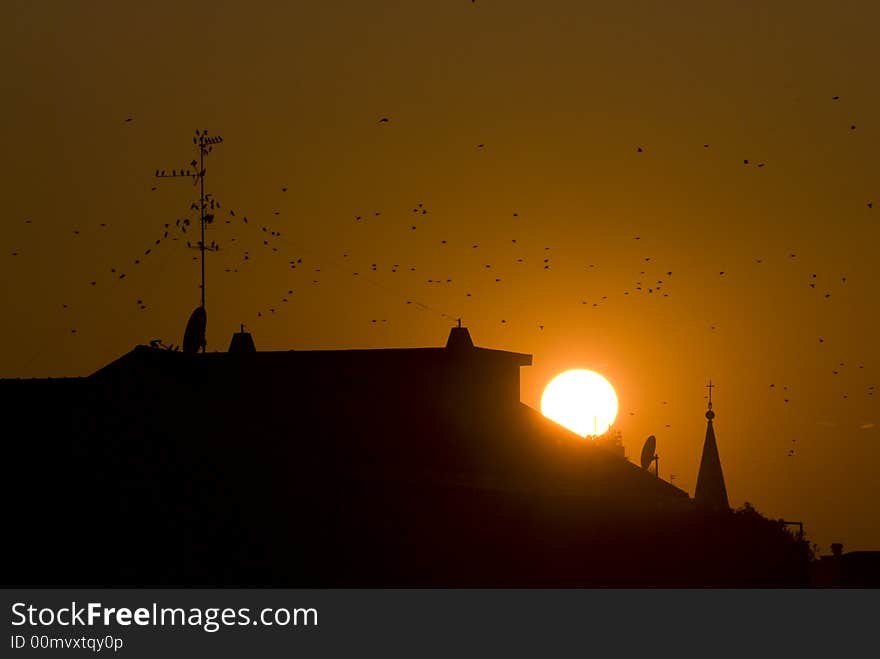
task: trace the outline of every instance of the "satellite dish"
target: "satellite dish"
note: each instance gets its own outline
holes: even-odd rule
[[[641,467],[646,470],[648,470],[651,464],[655,459],[656,443],[656,439],[654,435],[650,435],[645,442],[641,454]]]
[[[183,341],[183,352],[186,354],[195,354],[204,349],[206,342],[206,326],[207,318],[205,308],[199,305],[192,313],[187,323]]]

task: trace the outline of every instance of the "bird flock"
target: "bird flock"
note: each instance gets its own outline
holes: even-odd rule
[[[281,259],[293,278],[279,284],[275,301],[250,311],[250,320],[259,321],[279,316],[294,305],[299,287],[320,285],[327,268],[385,292],[407,306],[432,313],[447,321],[463,317],[463,313],[437,309],[425,302],[440,287],[452,293],[462,304],[478,297],[476,290],[501,290],[511,277],[549,277],[560,258],[577,261],[562,245],[531,244],[518,234],[526,222],[519,211],[510,211],[506,248],[486,250],[480,241],[462,243],[449,236],[439,238],[433,248],[447,251],[453,246],[470,250],[472,254],[491,253],[478,268],[468,271],[450,259],[447,272],[429,271],[419,263],[403,258],[384,261],[346,251],[335,255],[317,254],[289,240],[280,202],[269,219],[251,219],[243,212],[223,208],[216,198],[208,194],[207,222],[212,234],[223,237],[206,243],[211,272],[237,278],[267,259]],[[82,282],[83,287],[98,291],[111,286],[125,286],[129,274],[137,270],[161,266],[160,261],[189,248],[191,260],[198,260],[203,247],[199,239],[200,204],[192,203],[183,216],[157,224],[151,241],[125,258]],[[675,294],[675,263],[661,262],[644,247],[647,242],[638,233],[631,238],[643,253],[633,267],[629,286],[571,300],[571,305],[596,309],[620,299],[637,305],[636,298],[668,298]],[[405,214],[396,243],[405,254],[408,234],[415,234],[429,226],[442,236],[443,226],[434,220],[434,213],[423,199],[392,209],[366,209],[351,215],[350,224],[367,226],[391,216],[395,223]],[[848,285],[847,273],[822,273],[817,269],[802,285],[820,303],[830,303]],[[800,256],[791,250],[783,255],[754,255],[751,267],[766,267],[767,260],[796,262]],[[143,314],[149,310],[148,295],[131,284],[130,296],[132,308]],[[98,234],[109,229],[106,221],[71,229],[70,240],[80,240],[85,233]],[[781,405],[789,405],[794,398],[789,384],[768,383],[769,392],[778,397]],[[854,369],[864,369],[864,363],[849,364],[839,360],[828,376],[837,379]],[[859,395],[874,397],[875,385],[869,384],[865,390],[842,393],[843,400]],[[600,268],[599,263],[583,262],[578,267],[586,278]],[[30,246],[24,245],[7,250],[10,259],[22,259]],[[769,163],[744,156],[742,166],[764,169]],[[371,326],[386,326],[392,321],[380,315],[364,320]],[[736,275],[730,265],[716,270],[719,281]],[[377,121],[382,130],[393,130],[392,116],[380,116]],[[644,157],[650,150],[647,144],[634,146],[635,157]],[[534,319],[531,327],[540,333],[547,329],[546,320]],[[506,328],[513,323],[509,317],[497,317],[494,322]],[[815,338],[820,349],[828,349],[829,340],[820,335]],[[60,301],[59,309],[67,314],[73,305],[68,301]],[[277,188],[282,196],[289,192],[287,183]],[[27,225],[36,227],[35,217],[22,220]],[[794,440],[785,455],[795,457]],[[713,323],[706,329],[715,333],[720,325]],[[151,192],[159,192],[159,183],[150,185]],[[477,143],[476,150],[486,150],[486,143]],[[78,327],[71,326],[68,333],[78,335]],[[41,237],[34,231],[32,248]],[[840,104],[841,96],[832,96],[830,101]],[[873,210],[873,201],[867,200],[864,207]],[[711,149],[710,143],[702,143],[702,149]],[[849,131],[856,131],[856,124],[849,124]],[[131,115],[123,123],[133,124]],[[190,168],[180,168],[181,176]],[[154,345],[166,345],[156,339]]]

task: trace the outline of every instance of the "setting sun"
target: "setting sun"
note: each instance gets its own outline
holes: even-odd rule
[[[614,388],[603,376],[592,371],[580,369],[565,371],[553,379],[545,388],[541,401],[541,411],[543,415],[582,436],[599,435],[607,431],[616,418],[618,410],[618,401]]]

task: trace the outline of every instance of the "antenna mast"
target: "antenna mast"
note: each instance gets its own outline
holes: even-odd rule
[[[200,240],[194,248],[199,249],[201,265],[200,300],[200,306],[204,311],[206,295],[205,274],[205,251],[219,251],[219,247],[213,240],[209,246],[206,241],[206,227],[214,221],[214,208],[219,208],[219,204],[210,194],[205,192],[206,158],[212,151],[214,146],[223,142],[223,138],[219,136],[209,136],[207,130],[196,130],[193,142],[199,153],[198,161],[194,159],[189,163],[193,170],[188,169],[172,170],[170,174],[163,170],[157,170],[155,174],[156,178],[191,178],[194,184],[200,185],[200,195],[198,205],[192,204],[189,210],[198,210],[200,215]]]

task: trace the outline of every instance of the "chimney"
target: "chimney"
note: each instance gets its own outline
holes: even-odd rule
[[[241,331],[233,334],[231,342],[228,351],[229,354],[247,354],[256,352],[254,341],[250,333],[245,331],[244,325],[241,324],[240,329]]]
[[[451,329],[448,338],[446,346],[447,350],[455,351],[471,349],[474,345],[467,328],[461,326],[461,320],[458,318],[458,326]]]

